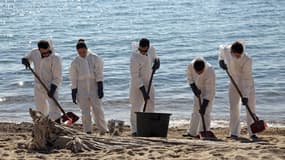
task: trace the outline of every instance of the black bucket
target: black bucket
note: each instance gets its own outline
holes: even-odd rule
[[[136,112],[137,122],[137,136],[142,137],[167,137],[168,128],[169,122],[169,118],[171,114],[165,113],[159,113],[141,112]]]

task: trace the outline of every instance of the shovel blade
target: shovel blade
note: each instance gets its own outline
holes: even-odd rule
[[[217,138],[213,132],[209,131],[203,131],[201,132],[200,133],[200,139],[216,139]]]
[[[69,125],[71,125],[76,122],[79,118],[78,116],[71,112],[67,112],[66,114],[62,116],[62,120],[64,124]]]
[[[250,126],[252,133],[258,133],[263,131],[267,128],[267,124],[262,120],[257,120],[259,121],[256,121],[252,124]]]

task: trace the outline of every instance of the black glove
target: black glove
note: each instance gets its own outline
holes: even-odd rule
[[[248,105],[248,98],[244,97],[241,99],[243,105]]]
[[[197,98],[198,97],[199,97],[201,93],[201,92],[200,88],[199,90],[195,83],[190,84],[191,87],[193,92]]]
[[[150,98],[147,94],[146,90],[144,86],[143,86],[139,88],[141,91],[143,95],[145,101]]]
[[[104,97],[103,87],[103,83],[104,82],[100,81],[98,83],[97,81],[98,89],[98,98],[100,99]]]
[[[48,95],[51,99],[53,97],[57,88],[57,86],[53,84],[51,84],[50,89],[48,93]]]
[[[160,67],[160,59],[158,58],[157,57],[154,61],[154,63],[152,69],[154,70],[158,70]]]
[[[76,95],[77,97],[77,90],[78,92],[77,88],[73,89],[72,90],[72,100],[74,104],[77,104]]]
[[[30,66],[29,60],[26,58],[22,58],[22,64],[25,65],[26,69]]]
[[[207,105],[208,107],[209,100],[205,99],[203,99],[203,103],[201,104],[199,112],[200,112],[200,114],[204,115],[206,111]]]
[[[220,60],[219,63],[220,67],[225,70],[227,70],[228,69],[226,64],[225,64],[224,60]]]

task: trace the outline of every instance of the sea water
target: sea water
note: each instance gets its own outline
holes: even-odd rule
[[[269,1],[261,0],[242,1],[224,0],[147,0],[143,1],[135,0],[41,0],[0,0],[0,121],[18,122],[31,121],[28,112],[28,108],[34,108],[33,91],[34,80],[32,74],[21,63],[21,58],[33,48],[37,47],[37,40],[52,38],[57,52],[61,55],[63,68],[63,81],[59,91],[60,96],[59,100],[65,110],[81,115],[79,107],[72,103],[69,75],[69,67],[71,62],[77,55],[75,46],[79,38],[84,38],[89,48],[104,59],[104,86],[105,96],[103,100],[104,111],[107,119],[116,119],[123,120],[129,123],[130,112],[129,93],[129,86],[130,76],[129,69],[131,49],[131,42],[136,41],[143,37],[149,38],[161,60],[161,66],[155,75],[153,81],[156,91],[156,112],[172,113],[171,124],[176,125],[183,123],[189,123],[193,106],[193,94],[186,79],[186,67],[195,57],[202,56],[214,67],[217,76],[216,85],[216,95],[212,113],[213,124],[225,124],[229,118],[228,94],[227,89],[229,80],[224,71],[218,67],[218,48],[220,44],[230,43],[236,40],[243,40],[246,44],[246,52],[253,58],[253,74],[256,89],[257,113],[261,118],[273,124],[285,124],[285,46],[285,1],[273,0]],[[241,120],[245,122],[245,108],[241,106]]]

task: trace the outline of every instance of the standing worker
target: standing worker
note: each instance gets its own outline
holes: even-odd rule
[[[143,38],[139,41],[139,45],[138,43],[133,43],[132,46],[132,54],[130,60],[130,72],[131,76],[130,87],[130,92],[131,114],[131,119],[130,117],[131,124],[131,128],[132,136],[137,136],[136,116],[135,112],[141,112],[143,107],[144,102],[148,100],[148,102],[146,108],[146,112],[154,112],[155,107],[154,106],[154,88],[152,85],[151,87],[149,95],[148,96],[147,89],[149,85],[149,81],[153,70],[157,70],[160,66],[160,62],[156,54],[155,48],[152,46],[150,46],[150,42],[147,38]]]
[[[243,105],[248,105],[252,112],[255,113],[255,105],[256,105],[254,81],[252,75],[252,60],[245,52],[244,45],[240,42],[236,41],[231,45],[221,45],[219,49],[220,50],[219,59],[219,64],[221,68],[228,71],[233,78],[241,92],[243,97],[241,98],[232,82],[230,82],[229,87],[229,92],[230,114],[230,138],[237,139],[240,135],[240,102],[241,100]],[[247,110],[247,120],[248,132],[251,139],[257,139],[258,137],[251,132],[250,126],[254,121]]]
[[[72,99],[75,104],[79,103],[79,106],[81,110],[82,116],[82,120],[84,132],[88,134],[92,134],[92,130],[91,109],[92,111],[94,120],[99,131],[101,136],[107,132],[107,127],[102,106],[102,100],[100,100],[104,97],[103,86],[103,60],[97,55],[88,50],[87,46],[83,39],[79,39],[79,40],[76,46],[77,51],[78,55],[71,64],[70,69],[70,76],[72,87]]]
[[[38,43],[38,48],[32,49],[22,60],[22,64],[26,65],[26,68],[30,66],[30,63],[33,63],[35,72],[44,83],[49,90],[47,94],[47,92],[39,81],[35,77],[34,94],[34,98],[37,112],[38,110],[45,115],[49,115],[51,119],[59,123],[60,123],[60,119],[61,113],[58,107],[51,97],[58,99],[58,89],[61,83],[62,79],[62,71],[61,60],[59,56],[55,52],[51,40],[48,41],[44,40],[40,40]]]
[[[216,77],[215,72],[213,67],[202,58],[196,58],[188,65],[187,70],[187,76],[188,82],[194,94],[194,105],[191,119],[190,123],[190,127],[187,133],[182,136],[189,137],[197,137],[199,136],[199,132],[204,131],[203,126],[201,120],[201,115],[203,115],[205,120],[206,131],[209,131],[210,129],[211,116],[210,115],[212,108],[213,103],[214,101],[216,85],[215,83]],[[201,97],[201,106],[200,106],[198,97]]]

